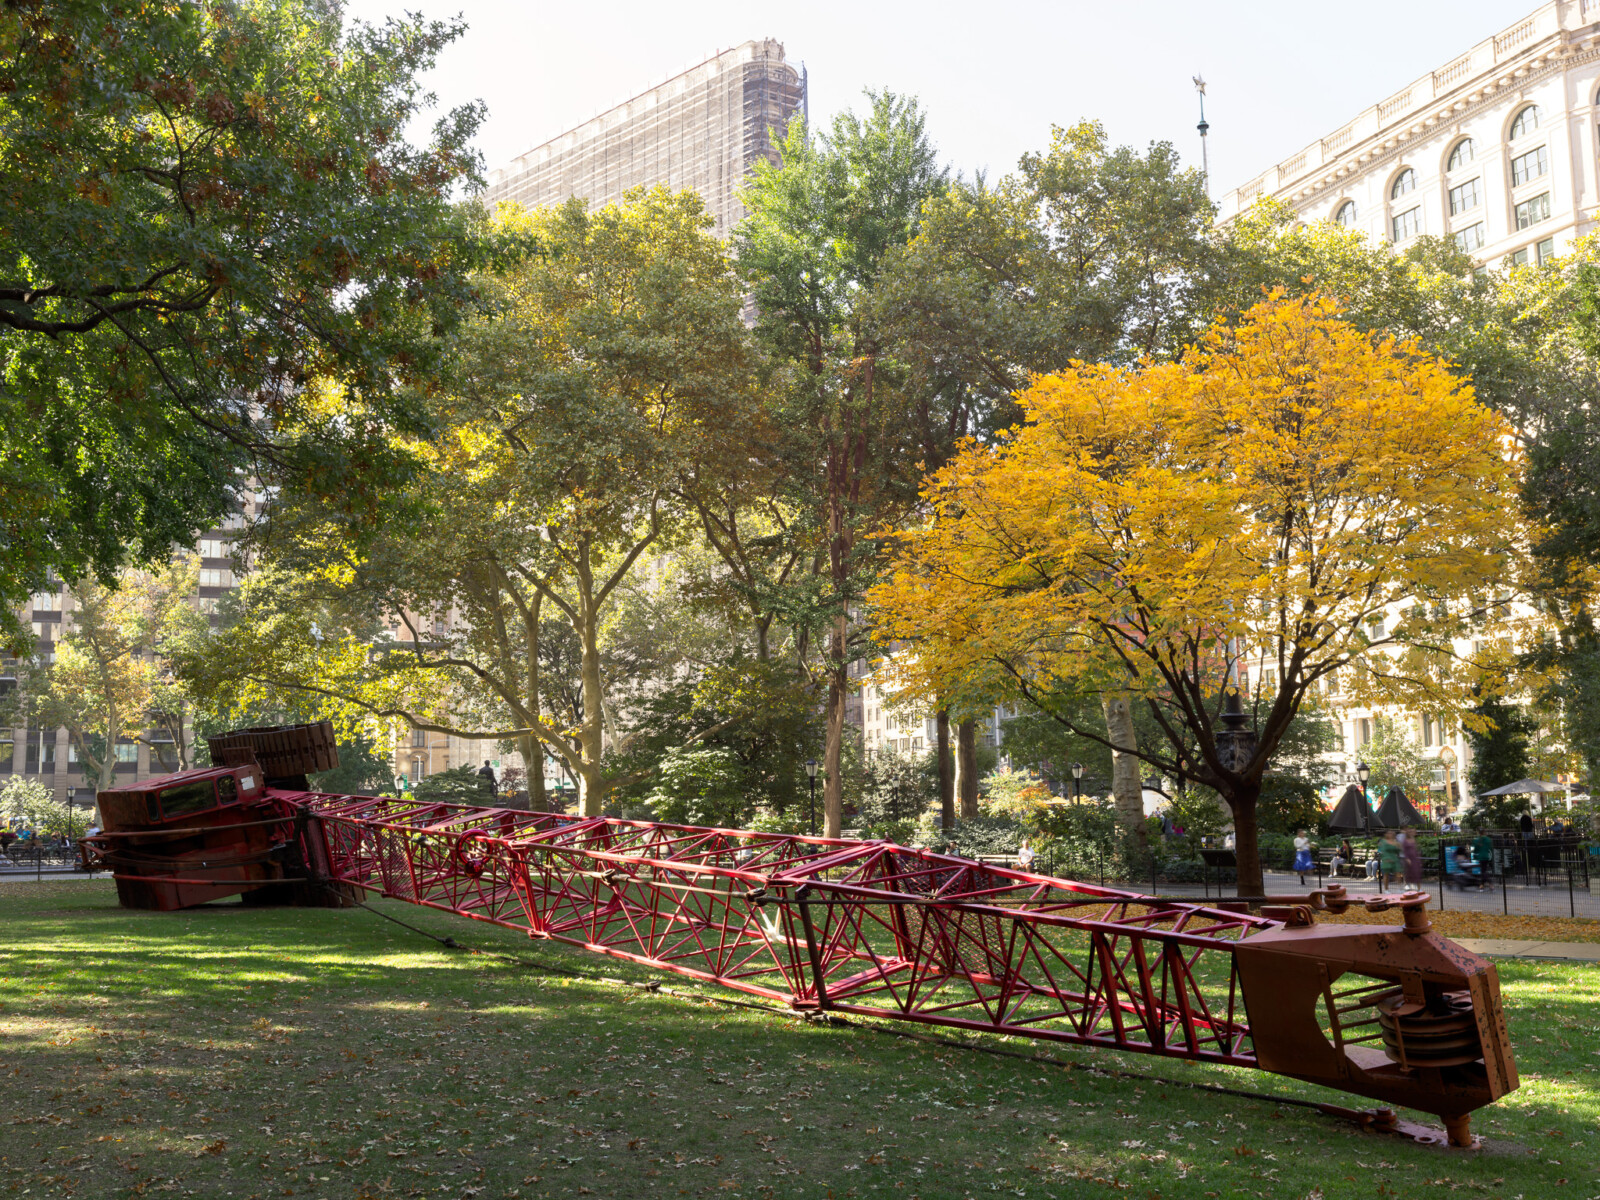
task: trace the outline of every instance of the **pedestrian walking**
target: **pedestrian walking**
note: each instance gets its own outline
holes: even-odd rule
[[[1296,834],[1294,841],[1295,854],[1293,868],[1299,877],[1300,885],[1306,885],[1306,873],[1314,869],[1312,857],[1312,844],[1305,829],[1299,829]]]
[[[497,781],[491,761],[485,760],[477,775],[481,782],[480,786],[491,798],[497,793]]]
[[[1386,829],[1381,838],[1377,848],[1379,868],[1380,889],[1387,886],[1388,880],[1401,878],[1402,872],[1402,849],[1395,831]]]
[[[1401,848],[1403,872],[1408,888],[1413,890],[1420,886],[1422,875],[1422,866],[1420,848],[1416,837],[1407,830],[1399,835]]]

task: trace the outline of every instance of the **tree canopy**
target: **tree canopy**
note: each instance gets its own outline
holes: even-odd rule
[[[1051,698],[1116,691],[1133,695],[1164,733],[1163,745],[1138,749],[1145,762],[1215,789],[1233,809],[1241,852],[1240,888],[1260,890],[1253,818],[1264,774],[1308,692],[1337,672],[1348,673],[1347,693],[1362,700],[1460,710],[1470,703],[1463,684],[1489,677],[1495,642],[1463,662],[1458,635],[1495,618],[1482,590],[1504,574],[1517,541],[1518,458],[1506,424],[1438,361],[1345,321],[1332,301],[1274,295],[1231,324],[1219,324],[1182,360],[1127,368],[1085,366],[1039,379],[1019,397],[1025,423],[992,446],[972,445],[928,483],[929,522],[902,539],[894,578],[871,595],[885,634],[919,643],[911,677],[929,690],[978,678],[1027,698],[1081,735],[1103,738]],[[1255,751],[1234,761],[1216,745],[1224,698],[1241,690]],[[1240,668],[1254,662],[1272,669],[1244,685]]]
[[[417,82],[462,26],[409,19],[342,29],[340,7],[311,0],[162,0],[136,5],[80,0],[24,0],[0,8],[0,113],[5,149],[0,180],[0,599],[6,612],[54,570],[71,581],[93,571],[106,579],[129,557],[156,562],[215,522],[248,474],[270,482],[289,478],[343,512],[374,512],[408,460],[394,432],[423,433],[428,421],[400,387],[437,363],[440,333],[462,314],[475,253],[474,206],[457,207],[452,191],[476,178],[476,106],[445,113],[422,148],[407,143],[405,126],[433,100]]]

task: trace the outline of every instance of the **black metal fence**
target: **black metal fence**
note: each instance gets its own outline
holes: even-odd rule
[[[1434,894],[1436,906],[1523,915],[1600,916],[1600,844],[1572,835],[1524,835],[1514,831],[1491,831],[1489,855],[1481,859],[1473,853],[1478,834],[1419,836],[1422,869],[1420,886]],[[1127,854],[1098,854],[1046,844],[1033,860],[1032,869],[1040,873],[1154,894],[1232,897],[1236,878],[1225,854],[1209,864],[1166,853],[1157,845],[1140,861]],[[1404,876],[1368,871],[1369,853],[1364,842],[1336,875],[1325,849],[1306,876],[1306,890],[1336,882],[1344,883],[1354,894],[1398,891],[1410,886]],[[1272,872],[1283,873],[1289,863],[1265,862],[1268,892],[1284,892],[1284,885],[1271,879]],[[981,855],[982,860],[1010,866],[1019,865],[1014,855]]]
[[[28,875],[40,876],[78,870],[80,862],[76,845],[52,839],[26,839],[13,842],[0,852],[0,878]]]

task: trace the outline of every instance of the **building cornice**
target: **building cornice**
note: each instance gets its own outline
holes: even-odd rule
[[[1219,199],[1219,220],[1230,220],[1263,195],[1275,196],[1295,205],[1336,187],[1342,179],[1402,155],[1412,144],[1435,135],[1441,127],[1463,122],[1487,108],[1503,102],[1507,93],[1528,88],[1600,56],[1600,0],[1553,0],[1525,18],[1358,115],[1355,119]]]

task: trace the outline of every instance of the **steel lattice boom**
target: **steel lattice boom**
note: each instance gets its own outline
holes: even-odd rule
[[[172,908],[236,891],[286,892],[277,898],[313,903],[341,889],[375,892],[746,992],[802,1010],[826,1010],[1262,1069],[1440,1115],[1457,1144],[1468,1142],[1468,1113],[1517,1087],[1494,967],[1431,931],[1420,893],[1368,902],[1368,908],[1403,907],[1404,927],[1315,924],[1312,908],[1342,910],[1349,903],[1337,887],[1260,911],[1175,901],[989,866],[878,841],[838,840],[269,788],[250,793],[249,766],[231,769],[244,803],[218,809],[231,819],[205,825],[198,814],[179,816],[165,844],[149,819],[91,840],[86,852],[117,871],[125,903]],[[238,849],[225,869],[214,838],[223,831],[240,846],[258,846],[259,873],[242,879]],[[210,831],[207,846],[188,845],[202,826]],[[164,796],[182,776],[159,780]],[[158,844],[173,852],[162,868]]]

